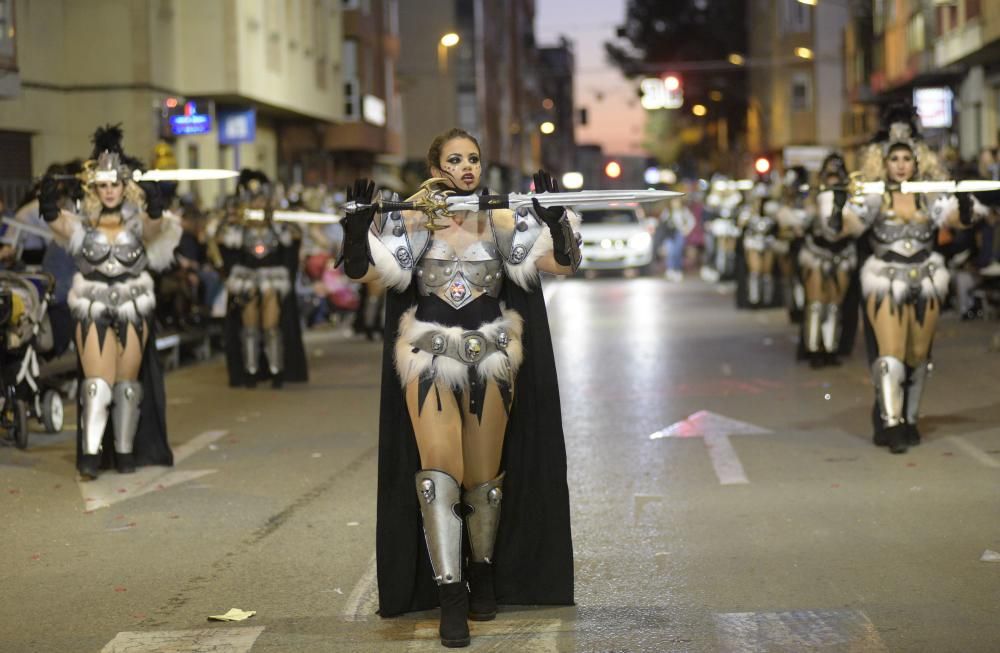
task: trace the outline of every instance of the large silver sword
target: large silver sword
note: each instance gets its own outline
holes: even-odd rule
[[[137,169],[133,171],[132,178],[134,182],[147,181],[153,182],[168,181],[201,181],[231,179],[239,176],[240,172],[226,169],[179,169],[165,170],[155,169],[144,172]],[[101,170],[93,172],[93,181],[98,182],[118,182],[118,175],[116,170]],[[61,180],[77,179],[85,182],[90,181],[90,171],[85,171],[75,174],[62,174],[52,175],[52,179]]]
[[[905,181],[900,183],[887,183],[883,181],[861,181],[857,172],[851,175],[851,181],[845,186],[821,186],[819,190],[845,190],[854,195],[867,194],[881,195],[887,191],[894,191],[906,194],[923,193],[970,193],[996,191],[1000,189],[1000,181],[990,180],[964,180],[960,181],[944,180]]]
[[[443,228],[434,221],[438,216],[449,217],[455,212],[503,209],[515,210],[532,205],[534,199],[542,206],[599,207],[633,203],[653,202],[684,195],[680,192],[656,190],[607,190],[533,193],[513,193],[494,195],[455,195],[454,191],[431,188],[447,180],[435,178],[426,181],[420,186],[430,191],[416,201],[403,201],[383,200],[370,204],[349,201],[343,206],[348,213],[373,207],[380,212],[405,211],[421,211],[427,215],[428,221],[425,226],[430,229]]]
[[[299,211],[274,210],[270,214],[271,221],[313,224],[334,224],[342,221],[342,216],[334,214],[321,213],[317,212]],[[244,212],[246,219],[254,221],[261,221],[267,219],[267,214],[264,210],[256,209],[249,209]]]

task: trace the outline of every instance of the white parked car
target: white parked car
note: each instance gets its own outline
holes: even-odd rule
[[[656,221],[647,219],[642,207],[635,203],[624,203],[600,208],[585,208],[575,209],[583,221],[580,227],[582,259],[581,270],[626,270],[633,269],[644,273],[653,261],[653,233]]]

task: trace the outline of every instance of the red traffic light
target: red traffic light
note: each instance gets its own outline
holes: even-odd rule
[[[669,91],[676,91],[680,86],[680,79],[674,75],[670,75],[664,78],[664,84],[665,88]]]
[[[771,166],[770,161],[765,157],[760,157],[755,160],[754,164],[754,168],[757,173],[763,175],[770,171]]]

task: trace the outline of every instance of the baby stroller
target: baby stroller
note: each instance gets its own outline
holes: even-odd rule
[[[39,366],[38,353],[46,349],[45,338],[51,339],[51,333],[47,326],[47,307],[56,282],[49,273],[36,273],[0,271],[0,429],[5,430],[17,448],[25,449],[29,438],[28,417],[40,420],[48,433],[57,433],[63,429],[63,405],[61,396],[57,390],[43,387],[39,379]]]

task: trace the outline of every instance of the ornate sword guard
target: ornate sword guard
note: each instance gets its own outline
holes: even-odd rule
[[[420,199],[414,201],[415,208],[423,212],[428,217],[425,226],[431,232],[447,228],[447,225],[438,224],[437,220],[441,217],[452,217],[453,213],[448,210],[446,202],[447,197],[455,193],[453,191],[436,189],[436,185],[448,182],[443,178],[431,178],[421,184],[420,189],[426,191]]]

